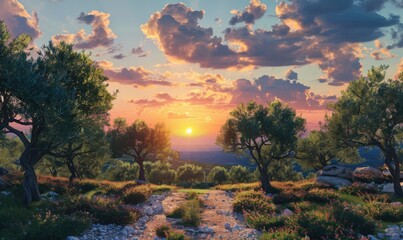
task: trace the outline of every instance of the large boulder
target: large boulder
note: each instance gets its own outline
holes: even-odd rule
[[[382,171],[376,168],[372,167],[359,167],[355,169],[353,173],[354,179],[358,181],[369,182],[378,182],[386,180]]]
[[[322,176],[324,175],[316,177],[316,181],[319,183],[323,183],[329,185],[333,187],[338,188],[345,186],[350,186],[352,183],[348,180],[343,178],[331,176]]]
[[[353,173],[352,169],[337,165],[329,165],[325,167],[322,170],[318,171],[317,175],[320,176],[329,176],[341,178],[351,180],[353,179]]]

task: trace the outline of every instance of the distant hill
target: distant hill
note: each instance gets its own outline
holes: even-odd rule
[[[251,167],[255,165],[246,157],[240,157],[233,153],[229,153],[221,151],[181,151],[179,152],[181,160],[197,162],[207,164],[232,165],[241,165]],[[381,157],[379,149],[375,148],[370,149],[360,148],[359,152],[364,161],[359,163],[353,164],[341,164],[353,168],[364,166],[378,167],[382,166],[384,161]],[[295,168],[298,169],[298,167]]]

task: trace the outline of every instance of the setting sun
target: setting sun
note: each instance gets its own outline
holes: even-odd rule
[[[187,127],[186,132],[188,135],[192,134],[193,131],[192,128],[188,128]]]

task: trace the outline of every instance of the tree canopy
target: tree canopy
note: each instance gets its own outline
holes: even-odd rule
[[[170,147],[169,133],[164,124],[158,123],[152,128],[148,126],[143,120],[136,120],[132,125],[127,125],[126,120],[118,117],[114,122],[113,128],[107,132],[107,138],[110,144],[113,157],[119,157],[125,154],[133,157],[135,161],[140,167],[139,180],[145,181],[144,161],[149,160],[156,160],[158,154],[163,153]]]
[[[237,152],[243,154],[246,152],[256,164],[261,176],[262,186],[265,192],[271,192],[271,187],[268,174],[269,165],[276,161],[288,158],[293,156],[298,137],[302,135],[305,130],[305,120],[297,115],[294,110],[278,101],[271,102],[265,107],[252,101],[246,105],[242,103],[230,113],[230,117],[222,127],[217,138],[217,143],[225,149],[223,150]]]
[[[343,91],[337,102],[329,106],[333,111],[332,115],[327,117],[325,126],[335,140],[337,146],[343,148],[363,146],[368,147],[378,147],[384,155],[385,161],[394,181],[394,189],[396,194],[403,196],[403,192],[401,187],[399,178],[400,172],[401,156],[402,138],[398,137],[402,135],[403,111],[403,74],[402,72],[396,80],[389,79],[385,79],[386,66],[374,67],[368,72],[367,77],[362,77],[350,83],[347,89]]]

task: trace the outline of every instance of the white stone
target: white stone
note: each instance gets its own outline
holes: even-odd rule
[[[79,240],[79,238],[73,236],[69,236],[65,239],[68,240]]]
[[[382,192],[387,193],[394,193],[394,188],[393,183],[389,183],[385,184],[382,190]],[[403,182],[400,183],[403,188]]]
[[[287,208],[285,210],[284,208],[283,214],[282,212],[281,216],[288,217],[294,215],[294,213],[290,210]]]

